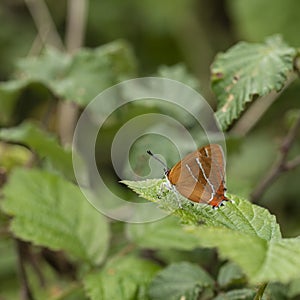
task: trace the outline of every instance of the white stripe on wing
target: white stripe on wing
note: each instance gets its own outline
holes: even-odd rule
[[[212,184],[209,180],[209,179],[206,175],[202,165],[199,159],[200,158],[196,158],[196,161],[198,165],[202,172],[203,176],[211,188],[212,190],[211,196],[209,200],[210,201],[211,201],[216,193],[216,192],[213,185]]]

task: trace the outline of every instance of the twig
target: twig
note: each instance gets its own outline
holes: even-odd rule
[[[274,91],[267,95],[259,98],[255,101],[235,124],[233,128],[230,130],[230,134],[240,135],[241,136],[246,135],[250,131],[263,115],[265,112],[274,102],[291,83],[295,81],[298,77],[296,72],[291,72],[288,77],[284,86],[279,92]]]
[[[85,34],[86,21],[87,11],[87,4],[88,4],[87,0],[68,0],[68,14],[67,19],[66,38],[65,43],[68,53],[72,53],[82,46]]]
[[[27,254],[26,255],[27,250],[25,246],[24,247],[24,243],[19,240],[16,240],[17,251],[18,255],[18,265],[20,277],[21,285],[21,299],[28,300],[34,300],[31,290],[29,286],[28,280],[25,267],[25,262]]]
[[[41,267],[38,260],[38,258],[29,248],[28,255],[28,260],[36,275],[39,281],[39,283],[41,287],[45,287],[46,285],[46,281],[43,273],[41,269]]]
[[[44,113],[41,118],[41,123],[44,129],[49,129],[51,118],[52,114],[55,112],[56,108],[56,103],[55,99],[51,98],[48,101],[45,112]]]
[[[300,156],[297,156],[297,157],[286,163],[286,167],[290,170],[294,169],[295,168],[300,165]]]
[[[83,43],[85,31],[87,10],[87,0],[68,0],[68,14],[66,32],[66,48],[68,53],[74,53],[77,49],[81,47]],[[76,124],[79,109],[77,104],[67,101],[61,101],[58,106],[59,133],[60,139],[63,144],[71,144],[73,139],[73,135]]]
[[[40,38],[43,44],[49,44],[59,49],[63,50],[64,46],[60,36],[57,31],[56,26],[53,20],[46,4],[44,0],[24,0],[31,14],[34,21]]]
[[[300,165],[300,156],[298,156],[291,161],[287,161],[287,157],[290,149],[292,145],[296,138],[297,133],[300,128],[300,115],[299,115],[293,126],[288,133],[287,137],[283,141],[280,148],[280,156],[278,160],[275,164],[271,169],[265,178],[260,182],[251,195],[252,202],[256,204],[263,194],[272,183],[283,173],[291,170]]]
[[[43,47],[43,43],[41,39],[39,34],[37,34],[35,38],[27,55],[28,56],[35,56],[37,55],[42,51]]]
[[[268,283],[264,283],[260,285],[258,290],[255,296],[254,300],[261,300],[263,296],[265,289]]]
[[[7,179],[7,170],[5,168],[1,167],[0,168],[0,188],[6,183]]]

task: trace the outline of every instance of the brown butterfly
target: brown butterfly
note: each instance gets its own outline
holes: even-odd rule
[[[230,201],[225,195],[226,188],[225,187],[225,166],[223,150],[219,144],[210,144],[199,149],[189,154],[171,168],[165,170],[165,175],[169,183],[170,189],[176,189],[179,193],[193,202],[204,203],[208,204],[215,208],[223,204],[224,201]],[[149,151],[146,152],[165,165],[162,161]]]

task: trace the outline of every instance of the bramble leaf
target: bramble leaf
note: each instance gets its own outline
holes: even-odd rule
[[[264,96],[273,91],[277,92],[281,90],[286,82],[288,73],[293,71],[293,61],[296,55],[296,50],[285,44],[279,36],[274,36],[269,38],[262,44],[258,44],[242,42],[237,44],[224,53],[218,54],[211,68],[212,87],[217,97],[218,105],[216,116],[222,129],[225,130],[234,120],[238,118],[245,108],[247,103],[251,102],[258,97]]]
[[[146,295],[148,285],[152,278],[159,269],[159,267],[149,261],[143,260],[133,256],[129,255],[125,256],[116,257],[109,261],[103,269],[95,273],[93,273],[85,277],[84,284],[87,293],[92,300],[96,300],[100,299],[105,300],[117,299],[128,300],[134,299],[141,300],[148,299]]]
[[[11,227],[12,232],[19,238],[37,245],[47,247],[53,250],[62,250],[76,257],[80,260],[92,264],[99,264],[105,257],[109,241],[109,231],[107,222],[104,217],[91,206],[85,198],[78,187],[56,175],[51,174],[44,171],[33,170],[15,169],[10,178],[3,191],[4,199],[2,206],[2,210],[7,214],[12,216]]]
[[[210,248],[217,248],[221,257],[229,259],[237,264],[242,270],[248,278],[250,283],[255,284],[263,282],[273,282],[277,281],[285,283],[299,276],[300,262],[300,239],[282,239],[279,227],[274,216],[270,214],[268,210],[253,204],[236,196],[228,195],[226,196],[235,202],[227,202],[225,206],[214,210],[211,206],[204,204],[193,203],[181,196],[178,192],[169,190],[165,186],[166,182],[162,179],[158,180],[154,179],[139,182],[123,181],[124,183],[141,196],[151,201],[155,202],[163,209],[179,217],[185,223],[195,225],[187,227],[186,234],[196,236],[199,242],[199,246]],[[147,244],[148,240],[146,238],[141,242]],[[179,205],[178,200],[181,202],[181,208]]]
[[[145,199],[158,203],[159,207],[179,217],[185,223],[196,225],[203,223],[210,227],[218,227],[227,228],[252,235],[260,237],[267,240],[280,238],[281,234],[275,216],[270,214],[267,210],[259,206],[251,204],[250,202],[234,196],[226,195],[235,203],[227,202],[224,207],[214,210],[211,205],[194,203],[183,197],[178,193],[168,190],[165,186],[166,183],[164,179],[154,179],[143,181],[121,181]],[[179,207],[178,198],[181,203],[182,208]]]
[[[125,41],[119,40],[94,49],[82,49],[72,56],[68,55],[53,48],[46,48],[44,52],[38,57],[28,57],[18,61],[16,73],[18,76],[13,80],[1,83],[0,86],[0,122],[7,123],[12,115],[20,95],[27,87],[34,83],[40,84],[48,89],[58,97],[64,100],[71,100],[82,106],[86,105],[105,89],[126,79],[135,77],[136,67],[135,57],[129,45]]]
[[[19,143],[23,144],[27,146],[37,153],[41,158],[46,158],[47,161],[50,162],[55,169],[60,171],[66,176],[71,179],[75,178],[73,174],[72,158],[72,154],[70,150],[65,149],[60,146],[56,138],[49,133],[41,129],[35,124],[27,122],[16,127],[10,128],[5,128],[0,130],[0,140],[10,142]]]
[[[159,272],[153,280],[149,287],[149,291],[150,299],[155,300],[162,300],[167,299],[172,300],[181,299],[183,298],[187,300],[195,300],[199,299],[199,295],[205,288],[211,291],[214,284],[213,280],[207,272],[202,269],[198,266],[187,262],[173,263],[163,270]]]
[[[295,238],[285,239],[273,239],[268,241],[259,237],[223,228],[204,228],[194,233],[199,237],[200,245],[204,247],[216,247],[221,257],[231,260],[238,264],[249,279],[250,283],[255,284],[263,282],[279,282],[286,283],[291,280],[299,277],[300,261],[300,239]]]

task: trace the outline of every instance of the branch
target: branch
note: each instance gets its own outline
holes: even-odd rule
[[[263,296],[265,289],[267,285],[267,283],[264,283],[260,285],[258,289],[257,294],[255,296],[254,300],[261,300]]]
[[[252,202],[257,204],[261,197],[270,185],[283,173],[291,170],[297,167],[300,163],[300,155],[291,161],[287,161],[287,157],[291,147],[296,138],[298,130],[300,129],[300,115],[299,115],[293,127],[289,130],[288,134],[281,144],[280,149],[280,156],[278,160],[275,164],[271,169],[267,175],[256,187],[251,195]]]
[[[87,11],[87,0],[68,0],[68,12],[66,32],[66,41],[65,41],[68,54],[69,53],[73,53],[79,48],[83,45],[85,31]],[[78,113],[79,109],[77,104],[69,101],[61,101],[58,106],[59,133],[60,139],[63,145],[72,143],[74,131],[76,125]]]
[[[66,38],[65,42],[68,53],[72,53],[82,46],[83,44],[85,33],[86,23],[87,11],[87,7],[88,3],[87,0],[68,0],[68,14],[67,19]]]
[[[57,31],[56,26],[52,18],[48,8],[44,0],[24,0],[32,16],[34,22],[36,26],[38,33],[40,39],[44,45],[49,44],[63,51],[64,46],[60,36]],[[36,39],[34,43],[39,42]]]
[[[25,266],[25,262],[27,255],[27,244],[19,240],[16,240],[17,251],[18,257],[18,267],[20,276],[21,286],[21,299],[24,300],[34,300],[29,284],[26,272]]]
[[[279,92],[274,91],[269,94],[259,98],[253,102],[251,106],[245,111],[239,120],[235,123],[234,127],[230,130],[230,134],[240,135],[242,136],[247,134],[254,126],[268,109],[282,93],[291,83],[295,81],[298,77],[296,72],[291,72],[288,77],[284,86]]]

